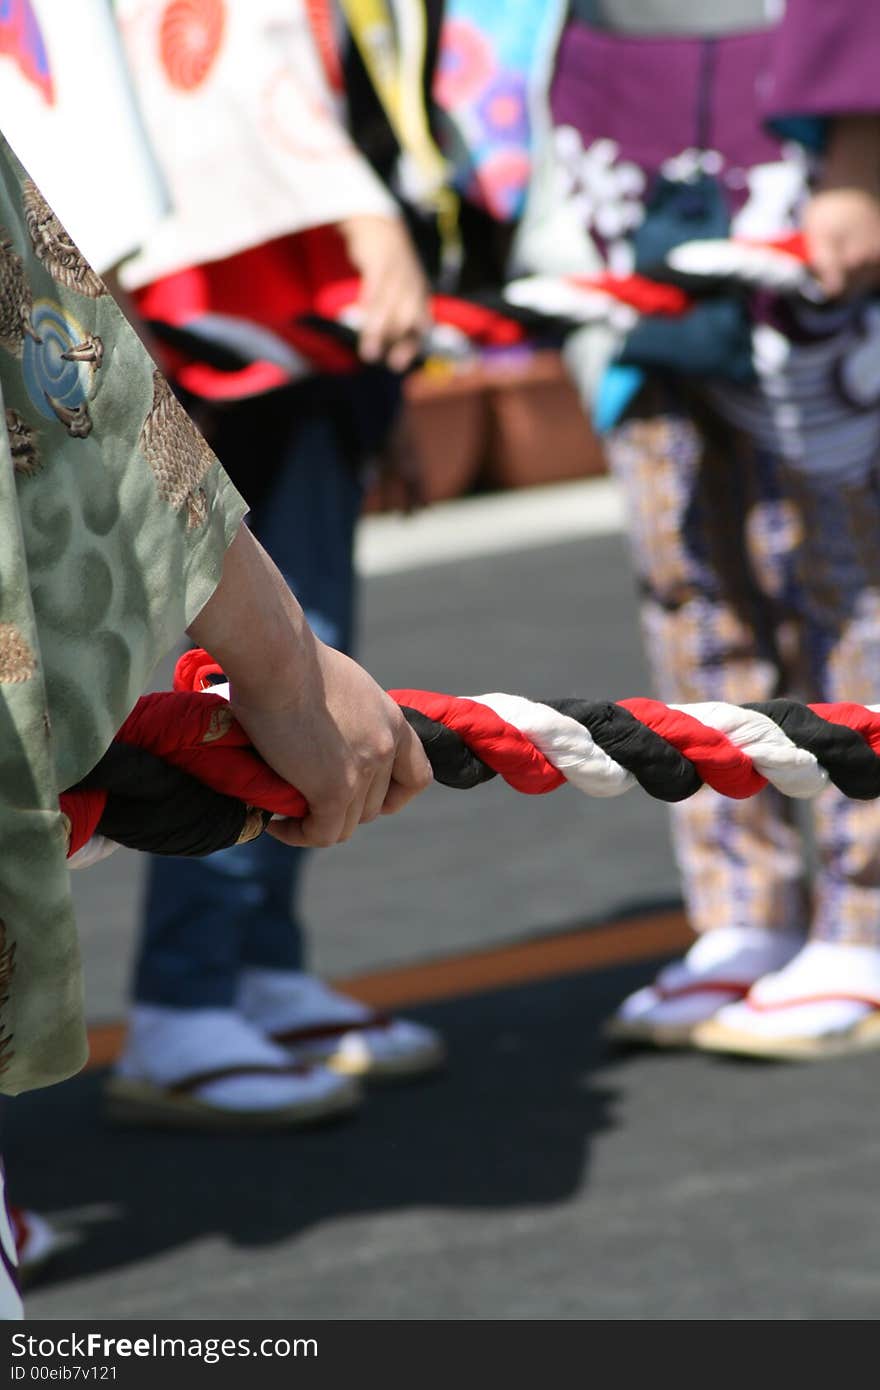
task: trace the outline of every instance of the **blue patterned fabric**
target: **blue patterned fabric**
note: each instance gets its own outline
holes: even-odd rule
[[[535,98],[545,82],[545,72],[562,18],[563,0],[481,0],[447,0],[434,95],[441,112],[441,142],[453,168],[456,187],[462,195],[501,221],[512,220],[521,213],[531,168]]]

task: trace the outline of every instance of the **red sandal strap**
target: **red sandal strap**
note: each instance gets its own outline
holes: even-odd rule
[[[705,993],[714,994],[732,994],[741,999],[746,997],[753,984],[740,981],[724,980],[707,980],[702,982],[695,981],[678,987],[666,987],[655,983],[654,988],[663,1001],[683,998],[697,994]]]

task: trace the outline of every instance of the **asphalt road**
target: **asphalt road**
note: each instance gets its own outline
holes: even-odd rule
[[[31,1318],[138,1318],[869,1319],[880,1313],[878,1059],[869,1057],[810,1068],[736,1064],[694,1055],[612,1054],[600,1040],[600,1025],[622,994],[651,976],[655,963],[643,962],[446,1000],[413,1011],[444,1029],[452,1054],[446,1074],[425,1084],[376,1092],[354,1121],[313,1132],[257,1138],[215,1138],[105,1129],[99,1114],[100,1072],[6,1105],[4,1143],[13,1197],[52,1216],[71,1241],[27,1299]],[[636,791],[615,801],[592,802],[567,789],[544,798],[518,797],[496,781],[468,794],[433,788],[405,815],[371,827],[342,849],[314,857],[306,903],[314,967],[334,977],[572,930],[674,901],[677,891],[662,809]],[[483,558],[465,557],[370,578],[364,586],[361,656],[380,681],[473,694],[485,690],[615,697],[647,692],[628,563],[620,535],[601,534]],[[120,1018],[135,928],[140,864],[121,853],[79,879],[77,891],[92,1020]]]

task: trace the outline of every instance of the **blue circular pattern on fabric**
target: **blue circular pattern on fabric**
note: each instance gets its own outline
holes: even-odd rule
[[[73,410],[87,401],[91,385],[91,373],[87,363],[64,360],[63,355],[87,337],[82,327],[55,302],[41,299],[34,306],[31,322],[40,342],[27,335],[24,341],[22,369],[26,389],[36,409],[47,419],[54,420],[58,417],[49,400]]]

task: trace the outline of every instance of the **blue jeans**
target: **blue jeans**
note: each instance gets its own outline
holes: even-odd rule
[[[135,1001],[178,1007],[227,1007],[234,1001],[237,975],[243,966],[299,970],[303,963],[303,933],[293,904],[306,851],[290,849],[265,834],[253,842],[200,859],[156,857],[150,863],[141,946],[134,979]],[[235,435],[244,436],[249,458],[229,457],[224,447],[222,416],[215,448],[249,501],[247,467],[256,450],[267,481],[249,517],[251,528],[271,555],[304,608],[312,628],[323,641],[343,651],[351,648],[353,620],[353,536],[361,499],[360,481],[331,410],[291,418],[280,439],[260,429],[259,407],[252,403],[253,430],[229,430],[236,453]],[[271,469],[264,468],[267,440],[278,447],[278,457]]]

